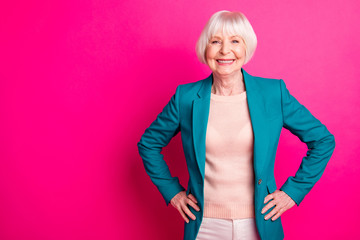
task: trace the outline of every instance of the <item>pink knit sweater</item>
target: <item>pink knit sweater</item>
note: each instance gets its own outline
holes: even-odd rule
[[[204,217],[221,218],[229,219],[254,218],[254,182],[253,159],[253,134],[247,102],[246,92],[242,92],[241,94],[226,96],[211,94],[210,109],[206,135],[206,156],[205,171],[204,194]]]

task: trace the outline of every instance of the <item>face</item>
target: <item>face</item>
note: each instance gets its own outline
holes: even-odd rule
[[[245,60],[246,48],[245,43],[240,36],[231,36],[225,35],[221,32],[217,32],[210,40],[207,46],[206,51],[206,60],[208,65],[214,74],[218,76],[226,76],[238,74],[244,64]]]

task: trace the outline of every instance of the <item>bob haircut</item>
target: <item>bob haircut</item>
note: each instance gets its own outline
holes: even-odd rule
[[[206,59],[206,49],[209,42],[212,37],[220,30],[225,34],[233,36],[238,34],[244,40],[246,47],[246,55],[244,65],[253,57],[257,44],[257,38],[255,33],[250,23],[243,13],[239,12],[232,12],[224,10],[223,11],[219,11],[213,14],[207,23],[202,31],[200,36],[196,44],[196,52],[197,56],[201,63],[207,64]]]

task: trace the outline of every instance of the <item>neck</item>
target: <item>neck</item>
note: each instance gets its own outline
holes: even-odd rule
[[[211,92],[218,95],[228,96],[232,95],[239,94],[245,91],[245,86],[242,73],[240,69],[239,71],[234,74],[230,75],[219,75],[214,73],[213,76],[213,83]]]

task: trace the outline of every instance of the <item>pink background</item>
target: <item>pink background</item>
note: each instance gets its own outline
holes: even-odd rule
[[[299,207],[294,207],[282,216],[286,239],[353,239],[360,235],[357,228],[360,210],[359,161],[360,70],[358,61],[360,37],[358,13],[360,8],[358,0],[248,1],[229,0],[225,1],[147,1],[143,0],[29,1],[2,1],[0,10],[0,240],[37,239],[110,239],[182,239],[183,221],[174,208],[168,207],[144,170],[136,145],[145,130],[169,100],[177,85],[203,79],[210,74],[208,67],[199,63],[194,50],[196,41],[205,23],[214,12],[225,9],[241,11],[248,17],[258,37],[258,47],[254,57],[244,68],[249,74],[284,79],[290,92],[327,126],[336,139],[336,149],[323,176]],[[280,140],[275,171],[277,184],[281,186],[287,177],[294,174],[307,150],[306,146],[284,128]],[[163,152],[173,174],[179,177],[185,188],[188,177],[179,133]]]

